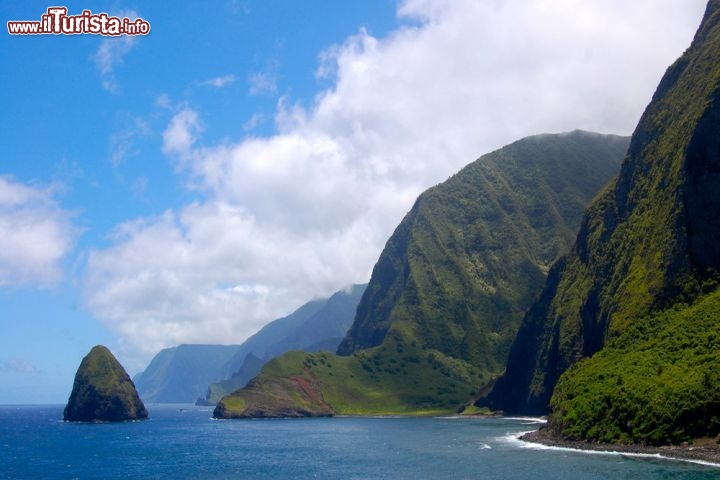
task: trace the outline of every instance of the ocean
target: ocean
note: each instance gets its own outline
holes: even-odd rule
[[[579,452],[535,446],[516,439],[521,433],[538,428],[537,420],[517,418],[373,418],[361,417],[267,420],[213,420],[210,407],[149,405],[150,420],[115,424],[74,424],[62,422],[62,406],[0,406],[0,479],[390,479],[542,479],[565,480],[616,479],[720,479],[720,467],[649,457]]]

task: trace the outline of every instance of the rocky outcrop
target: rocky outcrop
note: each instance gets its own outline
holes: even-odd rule
[[[77,371],[71,395],[64,411],[64,420],[74,422],[117,422],[144,419],[148,417],[148,413],[136,390],[132,381],[123,367],[106,347],[99,345],[94,347],[83,359]]]

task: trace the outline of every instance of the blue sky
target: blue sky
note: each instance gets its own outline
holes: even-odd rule
[[[0,403],[64,403],[81,357],[97,342],[109,346],[133,375],[161,348],[182,343],[239,343],[267,322],[316,297],[325,296],[352,283],[365,282],[387,238],[421,191],[439,182],[480,155],[528,134],[582,129],[629,135],[666,67],[687,47],[705,9],[703,0],[583,1],[516,0],[480,2],[474,0],[268,1],[168,2],[64,2],[71,15],[85,10],[146,19],[152,27],[148,36],[110,38],[91,35],[0,36],[0,230]],[[30,1],[1,3],[2,20],[38,20],[51,4]]]

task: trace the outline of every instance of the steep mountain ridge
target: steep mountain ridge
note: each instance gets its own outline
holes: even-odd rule
[[[247,388],[223,399],[216,413],[220,416],[299,415],[334,412],[339,413],[406,413],[453,410],[468,402],[480,385],[484,385],[501,372],[522,315],[542,288],[548,267],[571,246],[584,207],[616,171],[627,148],[627,138],[577,131],[565,134],[528,137],[478,159],[441,184],[423,193],[387,242],[360,303],[353,325],[338,349],[339,356],[292,353],[271,361]]]
[[[613,358],[626,368],[634,368],[625,363],[639,347],[628,339],[628,333],[662,311],[682,310],[715,289],[717,272],[720,267],[720,84],[720,0],[710,0],[703,20],[690,48],[666,72],[634,133],[619,176],[587,209],[573,251],[553,267],[540,298],[526,314],[510,353],[505,374],[496,384],[490,395],[477,404],[512,413],[543,414],[548,412],[551,396],[561,375],[580,361],[601,351],[596,357],[582,362],[564,377],[561,395],[553,401],[555,428],[565,433],[570,432],[580,419],[571,417],[578,413],[571,400],[594,388],[588,380],[604,374],[590,375],[590,368],[609,368],[600,362],[614,354],[600,350],[609,342],[617,356]],[[621,436],[603,435],[604,441],[646,441],[650,437],[631,428]],[[608,404],[606,422],[620,421],[617,411]],[[615,395],[624,388],[620,382],[606,399],[611,403],[618,399]],[[675,441],[683,436],[657,435],[654,441]],[[653,410],[657,399],[647,398],[646,409]],[[598,438],[585,432],[575,437]]]
[[[619,159],[626,140],[621,137],[609,137],[578,131],[567,134],[528,137],[472,163],[442,184],[423,193],[391,238],[377,263],[367,292],[361,302],[353,325],[338,349],[338,355],[345,355],[381,344],[392,324],[407,321],[420,339],[423,348],[436,349],[446,354],[492,370],[502,367],[505,358],[519,319],[534,299],[549,267],[572,243],[582,208],[612,174],[612,170],[617,164],[603,159]]]

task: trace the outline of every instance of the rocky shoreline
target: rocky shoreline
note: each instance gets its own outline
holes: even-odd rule
[[[576,450],[606,452],[614,452],[638,455],[658,456],[669,459],[704,463],[720,467],[720,448],[715,439],[705,439],[697,440],[693,445],[669,445],[660,447],[641,445],[630,445],[595,443],[562,439],[555,436],[546,428],[541,429],[521,436],[521,440],[553,447],[567,448]]]

